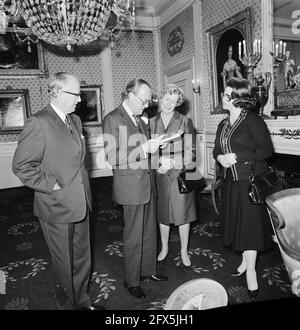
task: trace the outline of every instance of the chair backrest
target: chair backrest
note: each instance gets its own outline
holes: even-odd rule
[[[293,188],[289,189],[283,190],[269,196],[266,200],[267,205],[270,209],[273,223],[275,230],[282,235],[289,246],[300,254],[300,188]]]

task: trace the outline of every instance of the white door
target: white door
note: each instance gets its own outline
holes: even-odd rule
[[[171,83],[175,84],[183,90],[185,98],[184,109],[182,109],[186,115],[192,119],[195,124],[196,120],[194,106],[193,94],[192,85],[192,79],[193,75],[192,68],[192,64],[184,67],[180,71],[180,66],[175,67],[168,70],[164,74],[164,78],[165,84]]]

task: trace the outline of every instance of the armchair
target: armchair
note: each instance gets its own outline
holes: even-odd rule
[[[292,285],[291,289],[296,296],[300,297],[300,188],[292,188],[277,192],[269,196],[266,200],[271,221],[278,245],[281,254]]]

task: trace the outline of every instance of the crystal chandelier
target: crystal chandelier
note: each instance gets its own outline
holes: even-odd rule
[[[129,0],[0,0],[0,33],[4,31],[9,19],[13,22],[13,26],[17,31],[17,27],[14,21],[14,17],[21,14],[30,30],[31,28],[32,33],[45,42],[53,45],[66,46],[68,50],[71,50],[73,45],[84,45],[98,39],[111,40],[112,43],[117,40],[126,22],[132,30],[135,25],[135,1]]]

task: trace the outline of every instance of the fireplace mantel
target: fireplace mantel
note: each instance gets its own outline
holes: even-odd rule
[[[273,142],[275,152],[283,154],[300,155],[300,116],[294,116],[287,119],[264,119],[267,125]]]

